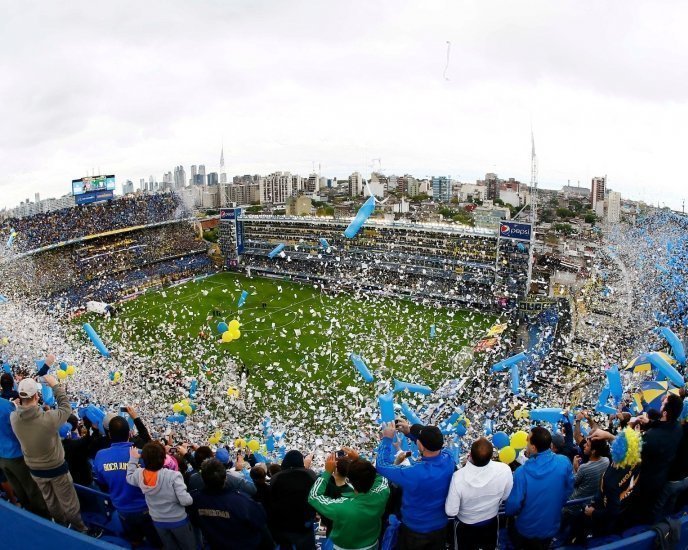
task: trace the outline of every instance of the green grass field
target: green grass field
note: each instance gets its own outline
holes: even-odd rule
[[[198,373],[201,365],[208,380],[212,381],[229,370],[237,371],[234,361],[242,362],[250,372],[244,386],[239,384],[238,371],[236,379],[246,405],[246,420],[255,423],[268,411],[276,419],[314,433],[333,433],[343,421],[349,423],[360,417],[368,422],[376,410],[371,399],[390,388],[394,378],[438,388],[445,380],[459,378],[465,367],[466,355],[459,352],[466,346],[472,346],[496,320],[496,316],[435,307],[375,296],[358,298],[351,294],[328,295],[311,286],[275,280],[222,273],[207,278],[148,294],[120,306],[118,316],[112,320],[91,316],[87,317],[106,342],[120,342],[140,354],[164,354],[186,374]],[[230,343],[220,343],[216,323],[237,318],[241,324],[241,338]],[[352,352],[361,354],[376,377],[375,383],[365,384],[347,357]],[[242,290],[250,292],[246,304],[239,310],[236,303]],[[414,406],[420,406],[423,398],[407,395],[406,399]],[[436,324],[436,338],[429,337],[431,324]],[[199,332],[210,334],[208,339],[199,338]],[[213,310],[220,310],[221,316],[213,316]]]

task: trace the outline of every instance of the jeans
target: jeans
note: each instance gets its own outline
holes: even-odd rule
[[[74,486],[71,474],[67,473],[53,478],[44,478],[32,476],[44,498],[48,510],[54,519],[58,522],[64,524],[71,524],[73,528],[84,533],[87,529],[81,518],[79,501]]]
[[[679,495],[688,489],[688,478],[684,478],[683,480],[667,482],[655,505],[656,516],[660,517],[673,512]]]
[[[158,533],[154,526],[148,510],[144,510],[139,512],[130,512],[128,513],[118,512],[127,539],[135,546],[141,545],[145,539],[150,546],[158,547],[162,547],[162,542]]]
[[[24,461],[23,457],[16,458],[0,458],[0,467],[4,472],[16,495],[23,507],[32,512],[45,518],[50,518],[50,514],[48,510],[43,496]]]
[[[399,530],[397,545],[397,550],[446,550],[447,530],[445,526],[438,530],[426,533],[419,533],[412,531],[402,523]]]

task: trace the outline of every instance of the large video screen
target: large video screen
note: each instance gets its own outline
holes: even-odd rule
[[[115,175],[105,175],[101,176],[86,177],[72,181],[72,185],[73,195],[79,195],[96,191],[110,190],[115,191]]]

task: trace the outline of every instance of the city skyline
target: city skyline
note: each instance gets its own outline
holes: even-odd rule
[[[682,144],[688,136],[688,105],[681,53],[688,43],[679,26],[688,14],[688,6],[678,2],[664,2],[660,8],[641,2],[576,3],[564,2],[489,3],[398,2],[330,4],[309,1],[220,4],[212,2],[97,5],[78,1],[68,7],[30,2],[10,5],[10,17],[0,23],[4,80],[0,88],[0,110],[4,123],[0,135],[0,207],[11,207],[35,193],[58,197],[69,192],[71,180],[96,170],[116,174],[119,183],[173,170],[184,159],[209,159],[207,172],[216,172],[222,143],[227,174],[270,173],[284,169],[305,175],[320,163],[323,173],[344,177],[356,171],[366,175],[380,166],[386,174],[445,175],[465,182],[481,178],[487,171],[529,182],[531,127],[537,140],[540,188],[559,188],[569,181],[588,187],[593,177],[609,173],[608,186],[627,197],[680,210],[685,193],[676,175],[681,173]],[[84,29],[105,29],[84,48]],[[195,24],[205,29],[199,36],[188,32]]]

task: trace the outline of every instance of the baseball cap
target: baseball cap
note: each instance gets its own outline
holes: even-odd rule
[[[38,391],[38,384],[34,380],[30,378],[26,378],[21,381],[18,386],[18,392],[20,397],[25,399],[33,397]]]
[[[217,450],[215,454],[215,458],[225,465],[229,463],[229,458],[230,458],[228,450],[223,447],[222,447],[218,449]]]
[[[410,429],[410,433],[415,436],[417,440],[421,442],[426,449],[430,451],[438,451],[442,449],[444,442],[443,435],[437,426],[424,426],[420,424],[413,424]]]
[[[105,430],[109,430],[109,425],[111,420],[118,416],[117,414],[111,413],[107,413],[104,417],[102,423],[104,431]]]

